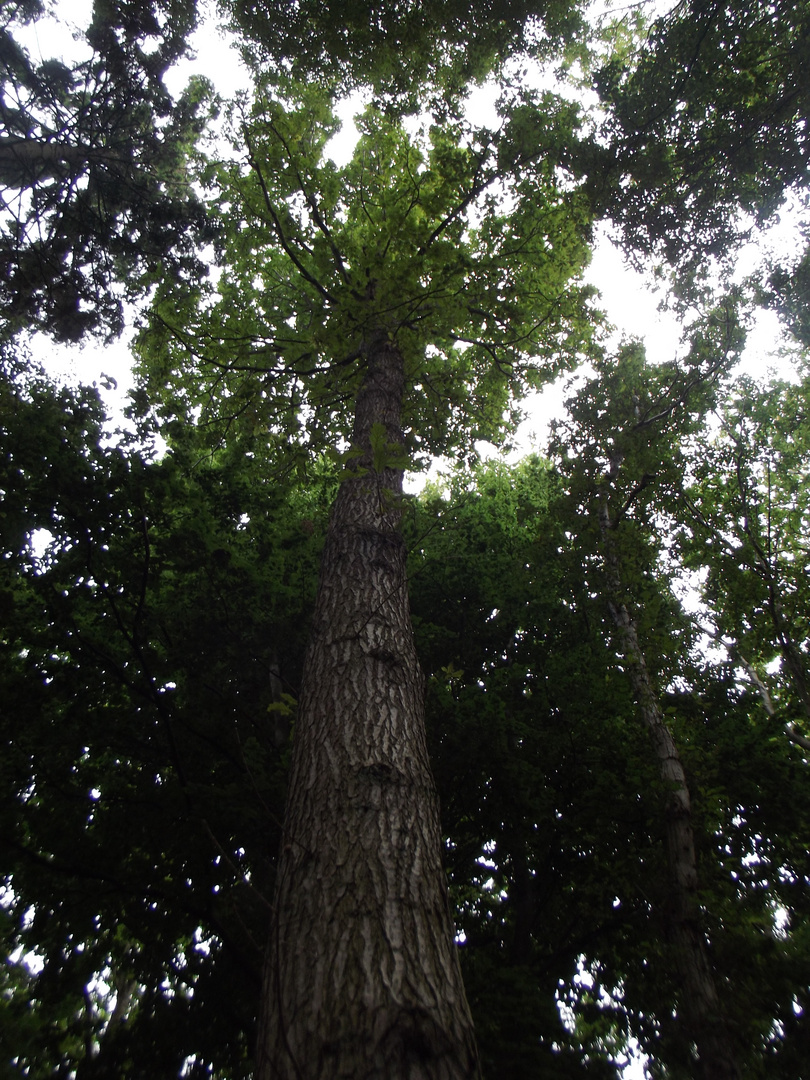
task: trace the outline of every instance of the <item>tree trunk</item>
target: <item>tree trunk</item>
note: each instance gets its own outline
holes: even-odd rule
[[[606,500],[599,513],[610,613],[617,630],[642,719],[649,733],[661,776],[668,790],[665,818],[668,856],[672,890],[665,918],[676,958],[681,990],[681,1004],[685,1035],[696,1048],[702,1076],[707,1080],[740,1080],[733,1043],[725,1021],[703,930],[699,904],[697,862],[691,818],[691,801],[687,780],[675,741],[668,727],[639,642],[636,625],[622,598],[624,593],[620,561],[614,546],[612,531],[614,527]]]
[[[0,138],[0,185],[16,188],[24,188],[48,178],[57,177],[79,171],[90,159],[93,153],[89,148],[62,142],[49,142],[39,139],[8,136]]]
[[[293,741],[293,752],[271,937],[266,964],[257,1053],[257,1080],[405,1080],[477,1077],[477,1052],[458,962],[442,861],[438,803],[429,767],[424,726],[423,678],[414,648],[408,603],[404,546],[399,530],[402,473],[379,462],[380,431],[387,443],[401,446],[400,414],[404,380],[402,355],[382,334],[366,348],[366,375],[357,400],[353,443],[363,454],[346,472],[330,520]],[[375,464],[371,436],[379,450]]]

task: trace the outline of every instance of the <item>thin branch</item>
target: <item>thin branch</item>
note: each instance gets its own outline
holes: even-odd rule
[[[336,299],[329,292],[307,269],[293,250],[284,232],[282,225],[272,201],[262,172],[253,150],[248,132],[244,129],[244,136],[248,150],[248,160],[258,179],[262,192],[264,203],[271,220],[274,231],[283,250],[304,279],[315,288],[324,299],[331,304],[336,304]]]
[[[296,177],[301,191],[312,213],[313,219],[325,238],[334,258],[337,269],[344,282],[348,282],[348,276],[342,256],[322,215],[316,199],[314,193],[308,189],[298,167],[294,166]],[[285,138],[278,130],[274,124],[270,123],[269,127],[283,147],[291,163],[296,160]]]
[[[479,182],[478,179],[483,169],[483,156],[478,162],[471,186],[464,197],[439,223],[422,246],[417,250],[417,257],[424,256],[430,247],[463,212],[477,196],[487,189],[499,176],[497,171],[492,173],[486,180]]]

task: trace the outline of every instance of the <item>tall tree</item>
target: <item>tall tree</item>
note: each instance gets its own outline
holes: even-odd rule
[[[613,365],[600,370],[600,378],[585,386],[570,402],[569,438],[581,445],[568,471],[574,473],[573,494],[591,520],[602,569],[602,590],[637,703],[638,715],[647,729],[653,753],[668,793],[664,810],[671,891],[665,915],[681,986],[681,1007],[685,1039],[694,1043],[702,1076],[739,1078],[736,1052],[722,1004],[718,979],[713,969],[701,913],[697,860],[689,785],[679,749],[665,718],[663,693],[656,685],[640,635],[625,564],[637,561],[632,535],[626,536],[647,487],[662,482],[663,469],[676,470],[671,446],[662,454],[661,442],[679,441],[700,416],[700,399],[740,347],[740,333],[727,317],[719,326],[719,348],[714,356],[711,340],[700,340],[685,375],[664,365],[654,372],[644,370],[643,355],[637,346],[626,347]]]
[[[218,174],[226,236],[220,281],[206,296],[187,296],[169,281],[157,298],[149,333],[140,340],[145,371],[176,394],[204,404],[204,417],[219,424],[257,424],[284,454],[345,446],[343,478],[329,528],[296,721],[290,784],[267,968],[258,1076],[411,1075],[470,1076],[477,1058],[455,953],[440,853],[439,821],[424,741],[423,694],[408,612],[404,552],[399,527],[403,470],[410,451],[470,450],[473,439],[498,432],[515,395],[558,370],[591,334],[588,291],[575,281],[587,258],[588,216],[575,191],[560,183],[551,145],[527,158],[505,154],[492,135],[456,121],[413,136],[372,106],[361,119],[362,136],[351,162],[339,171],[323,152],[335,128],[324,93],[288,83],[284,97],[271,97],[269,84],[238,132],[249,158]],[[557,122],[570,123],[571,109],[560,101]]]

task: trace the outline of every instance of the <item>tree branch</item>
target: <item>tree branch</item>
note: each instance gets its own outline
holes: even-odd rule
[[[336,299],[329,292],[307,269],[293,250],[284,232],[282,225],[272,201],[260,166],[255,156],[247,129],[242,129],[248,150],[248,157],[249,163],[256,175],[261,188],[264,202],[274,231],[283,250],[304,279],[315,288],[320,295],[330,304],[336,304]]]

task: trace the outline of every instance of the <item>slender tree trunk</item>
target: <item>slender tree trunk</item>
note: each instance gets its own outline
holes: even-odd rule
[[[600,524],[610,613],[618,632],[642,720],[647,728],[662,778],[668,791],[665,813],[668,857],[672,889],[667,915],[668,929],[675,953],[681,988],[681,1005],[685,1035],[696,1047],[701,1073],[705,1080],[739,1080],[740,1075],[732,1040],[725,1021],[703,930],[699,904],[697,863],[691,817],[691,801],[687,780],[676,744],[668,727],[639,641],[635,622],[623,600],[624,591],[619,557],[614,546],[612,523],[606,499],[600,510]]]
[[[459,968],[442,862],[438,805],[426,749],[422,675],[414,649],[406,583],[404,546],[399,530],[402,472],[388,467],[375,472],[371,445],[373,425],[383,425],[386,442],[401,445],[400,415],[404,378],[401,352],[382,335],[367,347],[367,372],[357,400],[353,443],[364,452],[342,483],[331,516],[298,711],[272,930],[266,965],[257,1054],[257,1080],[440,1080],[478,1076],[477,1051]]]
[[[44,179],[76,171],[85,165],[94,153],[88,148],[63,142],[48,142],[36,138],[0,137],[0,184],[22,189]]]

